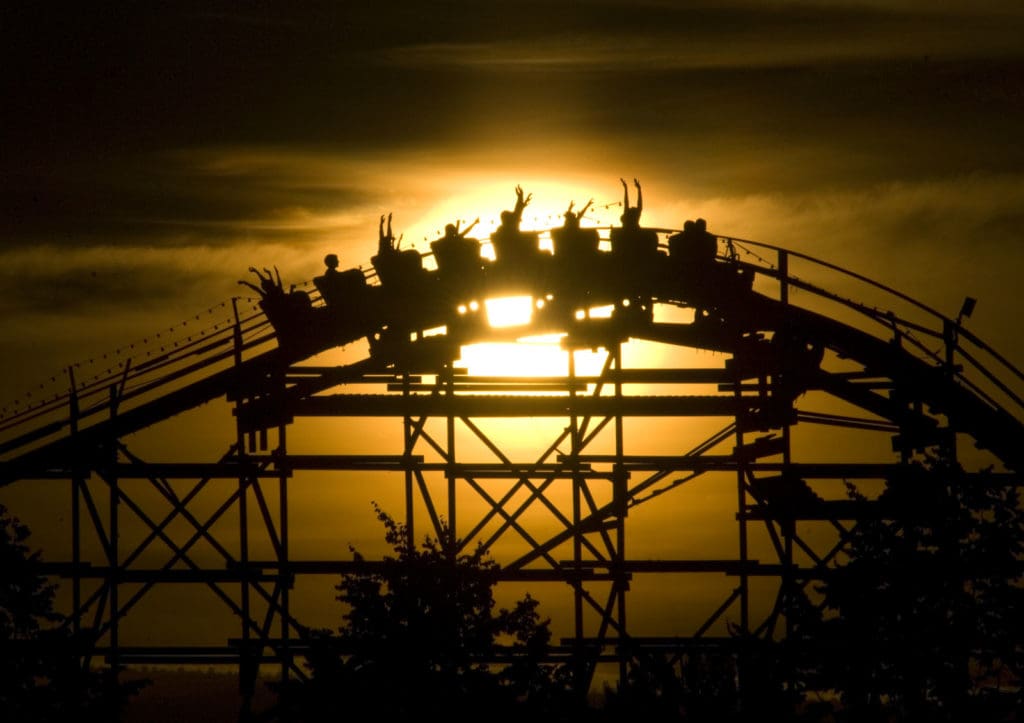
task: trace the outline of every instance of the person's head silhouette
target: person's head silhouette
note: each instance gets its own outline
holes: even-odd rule
[[[580,226],[580,221],[592,204],[594,199],[590,199],[584,207],[578,211],[574,211],[574,201],[571,201],[566,212],[563,214],[564,218],[564,227],[577,230]]]
[[[639,226],[640,216],[641,216],[640,209],[633,207],[625,209],[620,218],[621,223],[625,226],[630,227],[634,227]]]

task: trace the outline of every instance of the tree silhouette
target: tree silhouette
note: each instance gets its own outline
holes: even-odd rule
[[[395,553],[372,565],[353,549],[357,568],[361,562],[366,567],[342,576],[337,599],[347,607],[337,636],[322,632],[314,637],[308,661],[312,677],[292,698],[298,718],[332,720],[346,715],[358,719],[371,716],[384,720],[418,720],[436,715],[460,718],[521,719],[525,714],[538,719],[554,719],[572,706],[568,677],[560,667],[545,662],[551,637],[548,620],[541,620],[536,599],[527,595],[510,609],[497,609],[492,590],[498,579],[498,566],[480,547],[470,553],[457,553],[437,539],[426,538],[420,548],[409,542],[408,528],[376,507],[377,516],[385,527],[385,539]],[[445,528],[440,539],[448,539]]]
[[[303,689],[311,721],[374,715],[392,721],[439,715],[467,718],[559,720],[753,720],[904,721],[1017,720],[1024,709],[1020,684],[1024,661],[1024,588],[1021,577],[1024,519],[1016,485],[990,474],[966,475],[956,462],[938,457],[927,460],[927,475],[891,480],[878,502],[870,502],[851,487],[852,498],[883,514],[867,514],[848,534],[844,562],[827,571],[812,595],[793,595],[787,613],[792,634],[786,640],[737,639],[740,669],[728,653],[689,656],[677,666],[657,657],[638,655],[630,662],[628,679],[609,693],[607,705],[597,711],[576,705],[565,669],[544,664],[551,633],[528,595],[510,610],[496,610],[492,593],[499,567],[480,550],[456,555],[441,541],[427,538],[419,549],[408,541],[408,529],[377,509],[394,554],[375,565],[354,554],[367,567],[342,577],[338,599],[347,606],[340,634],[316,636],[309,658],[313,679]],[[836,693],[836,706],[808,694]]]
[[[110,670],[95,671],[83,669],[80,662],[78,642],[68,633],[65,618],[54,610],[55,586],[40,572],[40,553],[31,549],[28,544],[30,529],[0,505],[0,720],[17,722],[85,720],[116,721],[128,698],[147,683],[143,681],[122,684]]]
[[[627,676],[614,687],[606,686],[605,695],[606,699],[598,720],[611,722],[640,720],[654,722],[685,721],[691,723],[716,722],[736,720],[738,697],[735,658],[729,651],[709,651],[694,650],[681,655],[676,662],[671,655],[655,653],[635,653],[627,665]]]
[[[38,572],[39,553],[31,551],[26,542],[30,530],[17,519],[9,515],[5,507],[0,506],[0,641],[3,653],[0,657],[0,709],[5,720],[18,720],[40,711],[47,702],[49,685],[53,675],[39,642],[46,628],[60,620],[53,608],[54,587]]]
[[[862,521],[851,533],[848,562],[828,573],[818,590],[823,596],[822,619],[802,628],[800,637],[812,654],[803,659],[805,682],[811,688],[837,690],[842,700],[840,717],[845,720],[957,721],[962,720],[1009,720],[1022,710],[1019,687],[1024,639],[1022,621],[1021,553],[1024,548],[1024,519],[1015,486],[998,481],[989,474],[969,480],[956,463],[942,458],[931,458],[929,483],[892,482],[880,501],[897,514]]]

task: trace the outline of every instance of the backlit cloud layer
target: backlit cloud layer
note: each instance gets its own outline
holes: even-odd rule
[[[1024,22],[1018,2],[983,2],[957,7],[925,2],[814,3],[528,2],[505,6],[450,0],[438,3],[392,2],[384,11],[358,3],[266,3],[240,10],[235,4],[203,2],[57,12],[27,5],[5,12],[4,146],[0,161],[0,333],[5,342],[6,392],[13,392],[44,362],[54,366],[238,294],[248,265],[278,266],[289,279],[304,280],[319,272],[324,253],[336,252],[350,265],[365,264],[373,252],[378,214],[391,211],[409,243],[420,242],[455,218],[497,217],[518,182],[534,190],[538,223],[573,201],[617,202],[620,176],[644,180],[646,222],[671,227],[700,214],[720,233],[791,246],[904,287],[946,311],[967,293],[981,298],[975,323],[1015,360],[1024,360],[1012,329],[1018,270],[1024,267],[1021,210],[1024,206],[1024,53],[1018,48]],[[614,224],[618,212],[613,205],[592,220]]]

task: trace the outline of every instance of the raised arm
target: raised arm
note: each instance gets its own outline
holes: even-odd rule
[[[393,250],[393,235],[391,229],[391,214],[387,214],[387,230],[385,233],[385,215],[381,214],[379,221],[378,246],[378,254],[384,254]]]
[[[266,288],[273,285],[273,280],[268,269],[264,269],[266,276],[263,275],[257,267],[250,266],[248,270],[252,273],[256,275],[259,280],[262,287]]]
[[[470,231],[480,220],[479,216],[471,222],[464,230],[458,231],[458,227],[456,225],[456,229],[461,237],[465,237]]]
[[[256,292],[262,297],[266,295],[263,290],[251,283],[242,279],[237,282],[241,285],[247,286]]]
[[[517,222],[521,221],[522,213],[532,198],[532,193],[524,196],[524,192],[520,185],[516,185],[516,191],[517,201],[513,212]]]
[[[637,194],[637,207],[638,216],[642,211],[643,207],[642,192],[641,185],[638,179],[634,178],[634,182]]]

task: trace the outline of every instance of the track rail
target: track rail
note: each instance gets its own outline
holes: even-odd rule
[[[291,481],[357,482],[361,493],[379,494],[378,481],[400,482],[411,541],[413,519],[463,552],[475,545],[501,555],[500,580],[570,586],[573,636],[550,652],[549,661],[577,656],[577,684],[587,688],[599,663],[623,665],[633,650],[676,656],[687,650],[737,651],[737,639],[721,636],[727,621],[756,636],[772,637],[801,591],[839,558],[852,524],[927,512],[921,485],[937,481],[922,460],[933,448],[957,452],[957,436],[968,437],[1002,463],[1005,470],[978,469],[956,477],[960,484],[1019,486],[1024,457],[1024,374],[961,324],[893,288],[802,253],[723,236],[698,264],[682,263],[676,229],[648,229],[657,239],[641,256],[615,249],[612,228],[601,228],[594,252],[578,263],[556,252],[555,228],[531,233],[539,246],[520,261],[474,259],[454,275],[433,255],[419,256],[409,284],[360,272],[357,295],[324,298],[310,289],[294,298],[272,285],[260,300],[238,298],[95,362],[72,366],[34,401],[5,408],[0,416],[0,485],[49,478],[69,481],[71,555],[44,568],[71,581],[71,627],[110,663],[237,665],[243,689],[252,690],[259,665],[279,662],[283,679],[302,678],[311,630],[288,602],[297,577],[341,575],[355,563],[289,543],[289,528],[323,524],[323,510],[350,515],[352,499]],[[196,627],[196,643],[132,644],[132,628],[120,624],[155,588],[186,585],[200,589],[240,621],[240,636],[216,646]],[[231,402],[237,435],[222,456],[213,461],[145,460],[122,438],[215,400]],[[556,376],[476,375],[455,366],[465,345],[554,333],[564,349],[602,349],[602,371],[577,374],[575,354],[567,354],[567,372]],[[648,621],[627,624],[626,596],[661,596],[678,574],[693,574],[715,591],[693,604],[692,621],[663,628],[688,635],[643,636]],[[402,425],[398,454],[371,454],[357,432],[344,444],[310,435],[289,451],[301,417],[372,418]],[[523,295],[533,301],[533,320],[509,329],[492,328],[482,312],[487,299]],[[623,353],[630,339],[661,348],[713,350],[721,363],[693,368],[686,353],[657,366]],[[836,430],[872,443],[849,457],[808,448]],[[505,420],[535,424],[536,449],[503,449]],[[626,526],[647,536],[663,511],[676,515],[655,545],[626,546]],[[828,493],[847,483],[879,491],[869,502]],[[319,353],[352,343],[348,365],[329,365]],[[714,535],[735,525],[735,553]],[[686,538],[710,523],[719,527],[695,543]]]
[[[958,429],[993,451],[1010,468],[1020,465],[1015,448],[1024,437],[1024,372],[961,324],[901,292],[862,275],[804,254],[755,241],[719,236],[717,265],[753,275],[752,292],[723,301],[719,314],[730,324],[756,333],[795,323],[811,338],[882,373],[896,375],[900,384],[912,386],[914,395],[939,409],[956,408]],[[266,376],[335,345],[373,334],[396,323],[394,319],[371,313],[330,334],[305,334],[309,342],[298,348],[282,342],[263,310],[250,299],[232,299],[232,316],[204,328],[188,327],[187,322],[132,349],[110,355],[114,365],[82,380],[78,364],[68,368],[68,385],[43,399],[11,406],[0,418],[0,484],[23,477],[46,476],[51,468],[63,466],[72,447],[80,451],[103,437],[122,436],[226,395],[242,395],[257,389]],[[680,324],[674,327],[638,319],[619,324],[618,333],[684,345],[704,343],[711,337]],[[700,303],[669,276],[644,290],[654,302],[686,307]],[[340,376],[393,369],[395,355],[380,354],[363,361]],[[418,322],[422,328],[459,324],[454,305],[435,304],[433,317]],[[452,343],[465,344],[494,337],[495,331],[479,327],[462,331]],[[518,282],[518,288],[541,298],[558,287],[556,282]],[[315,395],[330,376],[293,385],[294,396]],[[600,279],[589,292],[593,301],[613,302],[620,291],[603,288]],[[678,230],[656,228],[660,241],[659,266],[670,266],[665,240]],[[484,293],[502,294],[510,288],[499,271],[498,282],[479,289]],[[536,232],[542,246],[549,243],[553,229]],[[610,228],[601,228],[601,248],[607,248]],[[312,292],[313,309],[324,310],[324,301]],[[389,294],[371,272],[371,288]],[[584,326],[572,325],[576,333],[588,333]],[[936,385],[931,391],[920,380]],[[383,308],[399,308],[385,301]]]

